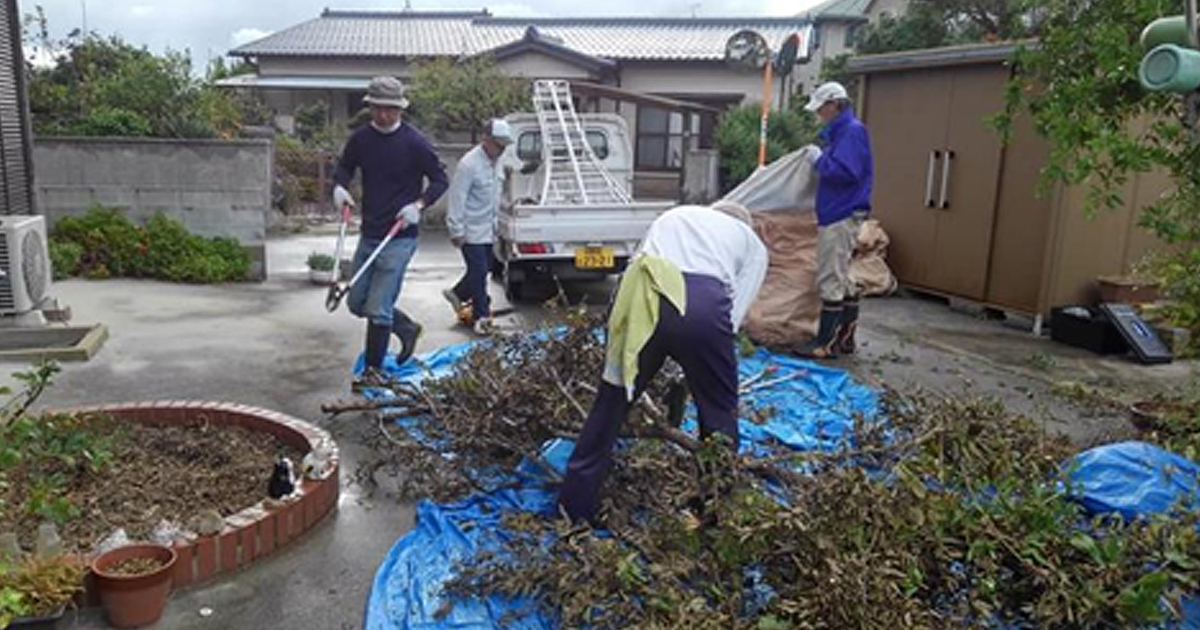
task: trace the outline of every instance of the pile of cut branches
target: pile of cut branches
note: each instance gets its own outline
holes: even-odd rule
[[[522,460],[533,463],[548,481],[559,481],[559,475],[543,459],[539,449],[552,438],[574,439],[578,435],[599,382],[605,352],[599,315],[580,309],[564,311],[560,322],[529,334],[503,337],[472,346],[447,375],[423,380],[420,386],[398,381],[373,400],[334,401],[321,406],[330,415],[356,411],[374,411],[378,430],[365,439],[370,452],[355,473],[358,482],[373,491],[380,472],[399,479],[401,499],[432,498],[443,502],[462,498],[472,492],[494,490]],[[657,454],[660,483],[672,483],[672,477],[685,486],[696,480],[695,454],[702,448],[698,439],[677,427],[687,398],[678,366],[668,363],[633,409],[621,435],[670,445],[665,454]],[[646,488],[646,494],[613,496],[631,506],[669,497],[656,485]],[[787,378],[764,372],[744,382],[746,389],[759,388]],[[746,466],[765,475],[793,474],[784,467],[765,467],[747,459]],[[666,458],[684,458],[668,468]],[[751,414],[763,420],[766,413]]]
[[[562,628],[821,629],[1043,628],[1048,629],[1152,627],[1177,613],[1183,595],[1200,590],[1200,544],[1197,515],[1182,513],[1130,523],[1089,517],[1074,499],[1061,467],[1073,450],[1030,419],[1013,415],[994,399],[885,392],[881,423],[860,417],[842,448],[831,452],[799,453],[783,448],[752,460],[678,430],[669,409],[677,405],[670,375],[655,381],[622,431],[630,439],[617,455],[605,494],[602,532],[543,515],[516,512],[506,515],[502,548],[467,560],[444,590],[450,601],[494,596],[529,597],[531,611],[558,620]],[[397,385],[381,413],[375,459],[359,475],[364,481],[385,468],[404,476],[408,494],[446,500],[494,487],[488,471],[510,472],[520,460],[541,461],[537,452],[546,439],[576,435],[598,379],[604,351],[593,320],[575,313],[565,328],[475,346],[448,376],[426,380],[421,387]],[[713,478],[722,480],[720,492],[702,492]],[[365,405],[330,405],[330,413]],[[551,483],[558,476],[544,465]]]
[[[892,391],[887,397],[891,439],[873,427],[861,426],[855,445],[822,457],[800,456],[812,474],[801,477],[778,476],[769,486],[743,466],[725,470],[738,481],[731,495],[710,502],[705,519],[645,497],[680,493],[673,483],[664,485],[663,467],[683,464],[654,444],[639,444],[622,458],[610,494],[644,499],[634,518],[612,518],[610,533],[518,513],[507,516],[505,526],[519,534],[505,537],[503,549],[467,560],[445,591],[454,599],[531,596],[536,612],[561,621],[561,627],[660,629],[668,628],[769,630],[790,628],[839,629],[1032,628],[1061,629],[1154,627],[1178,613],[1182,598],[1200,587],[1200,544],[1197,515],[1182,513],[1135,522],[1088,518],[1059,474],[1070,449],[1062,441],[1047,439],[1032,421],[1008,415],[1000,404],[989,400],[901,396]]]

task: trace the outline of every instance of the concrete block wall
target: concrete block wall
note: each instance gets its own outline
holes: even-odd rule
[[[271,204],[272,146],[268,140],[204,140],[120,138],[67,138],[35,138],[34,149],[34,184],[37,206],[51,227],[61,217],[82,214],[95,205],[120,208],[134,221],[143,222],[159,211],[180,221],[192,232],[203,236],[236,238],[250,250],[255,264],[251,275],[262,279],[266,274],[261,250],[265,247],[267,216]]]

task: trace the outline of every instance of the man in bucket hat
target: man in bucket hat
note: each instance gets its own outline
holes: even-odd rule
[[[353,391],[385,385],[389,381],[381,368],[393,333],[399,338],[402,347],[396,361],[402,363],[412,356],[422,327],[396,307],[406,269],[416,249],[421,211],[436,202],[449,187],[444,167],[429,141],[413,127],[403,123],[402,112],[409,104],[400,81],[391,77],[376,77],[370,82],[365,100],[370,110],[370,124],[356,131],[346,143],[334,177],[335,187],[333,196],[335,207],[358,206],[347,188],[358,170],[362,176],[361,236],[354,257],[355,272],[380,244],[397,218],[403,221],[402,229],[387,245],[348,295],[348,306],[352,313],[367,320],[364,372],[353,382]]]

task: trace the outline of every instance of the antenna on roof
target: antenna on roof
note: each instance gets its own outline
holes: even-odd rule
[[[404,12],[405,11],[412,11],[412,5],[411,0],[405,0]]]
[[[697,17],[697,13],[698,9],[702,6],[702,2],[697,2],[690,5],[691,13],[691,18],[694,19]]]

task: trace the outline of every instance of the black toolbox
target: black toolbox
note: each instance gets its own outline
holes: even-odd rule
[[[1064,344],[1089,350],[1099,354],[1122,354],[1129,351],[1129,346],[1113,322],[1097,308],[1081,306],[1066,306],[1051,308],[1050,329],[1051,339]]]

